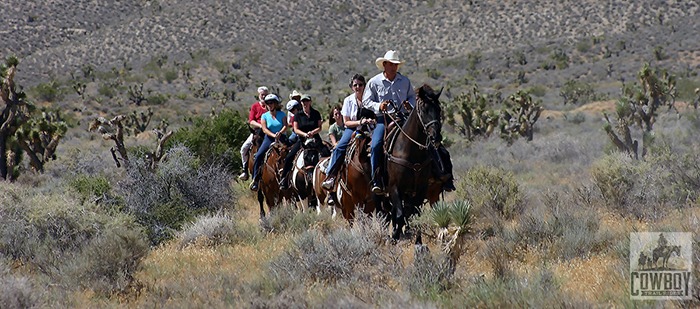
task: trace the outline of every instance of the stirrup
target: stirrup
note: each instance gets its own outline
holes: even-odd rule
[[[326,189],[327,190],[332,190],[335,184],[335,177],[330,177],[327,179],[321,184],[322,188]]]

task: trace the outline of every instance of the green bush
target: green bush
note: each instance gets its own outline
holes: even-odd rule
[[[591,170],[591,175],[595,184],[601,192],[604,199],[613,206],[618,207],[623,207],[632,202],[632,190],[635,185],[635,181],[639,174],[639,168],[640,162],[623,153],[616,153],[608,155],[593,163]]]
[[[529,91],[527,92],[537,97],[542,97],[546,94],[547,88],[546,86],[539,85],[535,85],[526,90]]]
[[[225,110],[213,118],[198,117],[192,120],[194,123],[192,127],[184,127],[178,130],[166,144],[167,149],[177,144],[183,144],[195,153],[199,157],[206,160],[217,160],[232,170],[238,170],[242,168],[239,149],[250,133],[248,126],[248,119],[236,111]]]
[[[166,82],[171,83],[178,78],[178,71],[174,69],[173,70],[167,71],[165,71],[164,76]]]
[[[78,194],[82,204],[87,200],[92,198],[99,197],[106,195],[112,188],[109,182],[106,178],[102,177],[94,177],[83,174],[69,181],[69,186],[73,188]]]
[[[60,94],[61,92],[58,85],[55,81],[48,83],[42,83],[38,85],[33,89],[39,99],[50,102],[52,102],[60,98]]]
[[[168,101],[168,97],[166,95],[160,94],[157,94],[146,97],[146,101],[150,104],[157,105],[161,105],[167,102]]]
[[[519,186],[515,180],[513,174],[505,171],[501,168],[496,168],[481,166],[470,169],[467,173],[465,181],[459,183],[460,185],[457,191],[458,198],[467,200],[473,205],[481,210],[498,215],[505,219],[514,219],[516,215],[520,214],[524,205],[522,193],[520,191]]]

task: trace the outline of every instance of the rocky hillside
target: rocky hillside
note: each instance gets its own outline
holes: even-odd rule
[[[246,83],[298,87],[304,78],[310,81],[309,93],[329,95],[347,90],[346,79],[355,72],[374,74],[373,60],[389,49],[398,49],[409,62],[402,70],[417,84],[423,82],[453,87],[452,92],[462,91],[475,83],[488,87],[512,89],[538,84],[554,90],[569,78],[604,84],[632,78],[643,62],[654,62],[673,71],[688,74],[700,65],[700,43],[697,39],[700,1],[597,1],[496,1],[460,1],[304,0],[290,2],[265,0],[183,1],[35,0],[9,0],[0,4],[2,43],[0,51],[3,55],[15,54],[21,57],[20,83],[31,85],[80,73],[81,68],[90,65],[100,72],[129,67],[137,72],[157,57],[167,56],[173,68],[184,74],[183,67],[199,53],[208,55],[208,65],[220,72],[202,70],[200,79],[218,80],[226,74],[247,79]],[[547,65],[559,52],[570,58],[567,65],[553,70]],[[162,86],[162,91],[175,93],[185,86]],[[660,47],[664,57],[656,57],[655,50]],[[551,91],[550,100],[556,100],[556,91]],[[251,86],[241,91],[251,92]]]

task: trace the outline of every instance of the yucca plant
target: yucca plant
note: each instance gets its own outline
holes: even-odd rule
[[[448,203],[443,201],[439,202],[429,209],[419,218],[417,223],[427,228],[432,229],[437,228],[436,238],[445,254],[449,257],[451,263],[454,267],[466,248],[466,236],[471,232],[471,228],[473,224],[473,216],[471,203],[465,200],[460,200]]]

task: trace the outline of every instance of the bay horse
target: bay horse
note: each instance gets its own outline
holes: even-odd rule
[[[263,204],[264,199],[270,211],[277,205],[283,202],[283,200],[292,201],[293,197],[292,190],[280,190],[279,186],[279,182],[281,178],[281,170],[283,166],[285,157],[291,148],[280,141],[276,141],[270,145],[266,155],[265,160],[260,172],[261,176],[258,193],[258,200],[260,207],[260,218],[265,218],[265,212]]]
[[[343,157],[343,163],[339,168],[334,189],[330,192],[320,186],[326,176],[319,177],[320,181],[316,182],[317,194],[320,200],[329,194],[334,194],[336,203],[336,207],[340,208],[344,218],[350,221],[354,218],[356,208],[361,208],[365,214],[372,213],[375,209],[375,205],[369,184],[371,179],[370,142],[369,136],[371,136],[367,127],[364,126],[359,130],[363,133],[359,136],[354,133],[348,145],[346,153]]]
[[[388,178],[387,191],[391,201],[391,217],[394,229],[392,237],[398,240],[403,233],[403,228],[411,216],[419,214],[421,205],[426,198],[432,175],[433,161],[429,148],[435,147],[435,143],[438,138],[442,127],[441,116],[442,111],[439,100],[442,90],[435,92],[429,85],[425,84],[416,89],[416,105],[401,128],[390,150],[386,150],[387,163],[386,170]],[[432,193],[431,200],[438,194]]]

